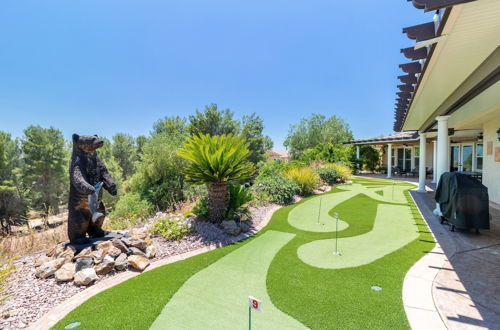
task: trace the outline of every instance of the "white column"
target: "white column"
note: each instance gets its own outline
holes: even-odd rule
[[[433,140],[433,164],[432,166],[433,170],[433,174],[432,183],[437,183],[437,147],[436,140]]]
[[[390,143],[388,144],[387,153],[387,178],[392,178],[392,144]]]
[[[360,148],[358,144],[356,147],[356,159],[359,160],[360,158]]]
[[[448,120],[450,116],[438,116],[436,118],[438,126],[437,139],[437,159],[436,178],[438,184],[442,174],[448,171],[449,164],[448,163],[449,135],[448,137]],[[433,212],[437,215],[442,215],[438,204],[436,204],[436,208]]]
[[[419,186],[418,191],[421,192],[426,192],[426,188],[425,184],[426,178],[426,133],[422,132],[419,132],[420,138],[419,159]]]

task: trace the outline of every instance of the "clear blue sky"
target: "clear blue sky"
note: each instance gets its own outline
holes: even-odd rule
[[[149,133],[153,122],[165,116],[190,114],[211,102],[233,110],[237,117],[254,111],[265,120],[266,132],[275,142],[275,147],[280,149],[290,125],[313,113],[334,114],[347,119],[357,139],[392,132],[394,102],[400,63],[407,62],[398,50],[413,44],[401,31],[402,27],[427,22],[433,14],[424,14],[405,0],[352,1],[328,0],[258,0],[246,1],[214,0],[210,1],[180,0],[175,1],[157,0],[81,0],[75,1],[61,0],[39,1],[2,0],[0,7],[0,129],[20,137],[24,128],[31,124],[60,128],[68,139],[73,132],[97,134],[109,137],[118,132],[125,132],[135,136]]]

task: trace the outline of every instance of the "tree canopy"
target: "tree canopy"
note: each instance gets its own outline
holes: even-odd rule
[[[334,115],[328,118],[321,114],[312,114],[310,117],[301,119],[299,123],[290,127],[288,135],[285,140],[284,144],[289,150],[293,158],[299,158],[304,151],[308,149],[313,148],[322,143],[330,143],[334,145],[337,145],[352,139],[353,135],[348,125],[345,120]]]

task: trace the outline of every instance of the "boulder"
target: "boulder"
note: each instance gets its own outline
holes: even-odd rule
[[[38,258],[35,264],[35,267],[39,267],[46,262],[50,261],[51,259],[52,261],[52,258],[47,256],[43,256],[39,258]]]
[[[98,279],[98,277],[94,268],[86,268],[79,271],[75,273],[74,280],[75,284],[84,286],[88,285],[94,281]]]
[[[92,253],[92,249],[91,247],[87,247],[82,250],[77,254],[75,255],[73,259],[76,260],[80,258],[91,258],[93,257]]]
[[[112,256],[114,258],[120,255],[123,252],[120,249],[114,246],[110,247],[107,251],[108,255]]]
[[[226,221],[222,221],[221,225],[224,232],[230,235],[237,235],[239,234],[241,230],[240,226],[233,220],[224,220]]]
[[[53,248],[48,251],[46,255],[49,257],[58,258],[58,255],[62,253],[62,251],[63,253],[65,248],[63,243],[60,243]]]
[[[65,282],[73,280],[75,273],[75,264],[71,262],[69,262],[64,264],[61,268],[56,271],[54,275],[57,282]]]
[[[110,262],[114,262],[115,260],[112,256],[108,255],[107,255],[103,258],[103,262],[107,263]]]
[[[145,240],[137,238],[132,238],[130,241],[130,247],[135,247],[139,249],[144,251],[146,249],[147,245],[147,244],[145,241]]]
[[[39,277],[44,279],[51,276],[65,263],[65,259],[63,258],[56,258],[58,259],[51,260],[43,263],[40,267],[36,269],[35,276]]]
[[[239,225],[240,225],[241,232],[245,233],[249,231],[250,231],[251,227],[251,223],[248,221],[241,221]]]
[[[146,249],[146,257],[149,259],[154,258],[156,255],[156,247],[153,245],[149,245]]]
[[[71,247],[67,247],[63,252],[58,255],[59,258],[64,258],[66,263],[71,262],[73,259],[75,254],[75,250]]]
[[[91,256],[92,254],[93,259],[95,264],[101,263],[105,255],[105,251],[101,249],[97,249],[99,250],[92,251]]]
[[[118,270],[126,270],[128,266],[127,259],[127,255],[124,253],[123,253],[115,259],[115,269]]]
[[[79,272],[84,269],[91,268],[92,268],[93,264],[93,259],[89,257],[84,257],[86,258],[78,258],[75,263],[76,272]]]
[[[109,262],[103,262],[93,267],[97,275],[105,275],[112,271],[113,270],[115,266],[115,262],[113,261]]]
[[[112,246],[113,248],[113,243],[110,241],[105,241],[98,244],[97,243],[96,249],[101,249],[107,252]]]
[[[128,257],[128,264],[135,269],[142,271],[148,266],[149,266],[150,262],[147,258],[137,255],[132,255]]]
[[[123,243],[121,239],[114,239],[112,242],[113,246],[119,249],[121,252],[126,253],[128,252],[128,247]]]
[[[146,254],[142,251],[139,249],[135,247],[131,247],[130,250],[131,254],[134,255],[139,255],[143,257],[147,258]]]

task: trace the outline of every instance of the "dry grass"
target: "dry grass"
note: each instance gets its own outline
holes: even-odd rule
[[[9,236],[0,240],[0,251],[2,251],[2,255],[0,255],[0,262],[5,262],[10,259],[22,256],[31,253],[36,252],[53,247],[57,243],[67,240],[67,222],[54,228],[39,232],[33,231],[27,235],[21,236]]]
[[[15,268],[13,264],[13,259],[4,258],[2,253],[2,255],[0,255],[0,259],[5,259],[6,261],[4,262],[0,262],[0,305],[5,301],[7,297],[6,293],[7,285],[6,281],[8,278],[13,272]],[[4,316],[0,312],[0,317]]]

